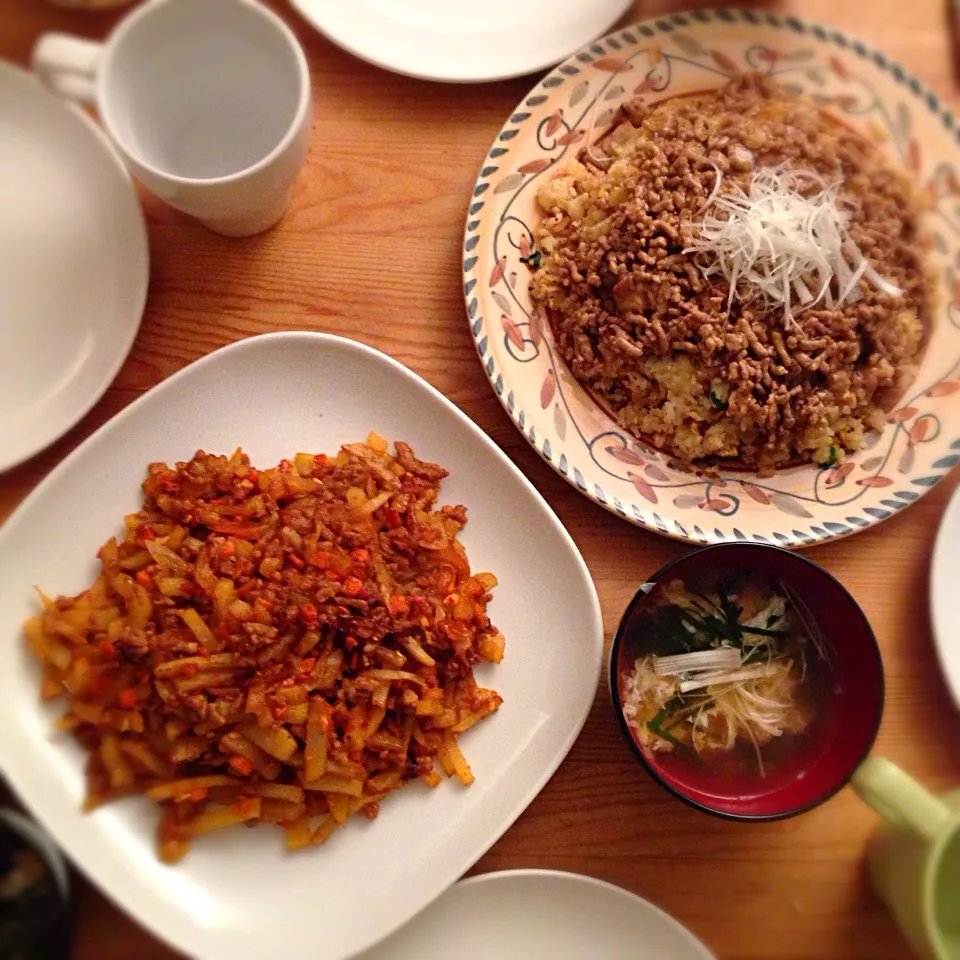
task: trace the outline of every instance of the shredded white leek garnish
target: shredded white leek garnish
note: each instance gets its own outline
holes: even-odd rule
[[[653,661],[655,672],[660,676],[680,675],[692,672],[705,671],[715,671],[739,667],[741,660],[741,652],[730,645],[714,649],[667,656],[654,656]]]
[[[849,235],[850,207],[840,198],[841,180],[828,180],[813,170],[793,169],[784,166],[756,168],[746,192],[736,183],[722,190],[722,172],[716,167],[716,180],[698,227],[695,242],[685,251],[697,254],[698,265],[705,278],[720,274],[729,283],[728,313],[736,296],[758,292],[771,306],[782,307],[785,326],[795,325],[794,313],[822,304],[829,308],[862,299],[861,282],[866,281],[886,296],[902,296],[903,290],[884,279],[869,262]]]

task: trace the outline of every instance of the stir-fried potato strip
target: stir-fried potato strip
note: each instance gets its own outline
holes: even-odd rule
[[[66,697],[67,711],[58,723],[87,747],[88,808],[129,793],[143,793],[160,804],[159,855],[170,863],[184,856],[193,837],[237,824],[267,821],[283,826],[288,850],[323,844],[356,813],[374,819],[384,798],[413,779],[436,787],[442,771],[468,785],[474,778],[456,738],[501,705],[499,694],[477,686],[472,669],[481,660],[500,662],[505,642],[485,612],[497,579],[490,573],[473,574],[458,536],[467,519],[463,506],[436,507],[444,469],[417,459],[401,441],[391,456],[386,441],[372,433],[366,443],[347,444],[336,457],[303,454],[260,472],[239,449],[230,457],[198,452],[190,462],[150,464],[140,511],[125,518],[126,537],[109,539],[98,552],[102,571],[90,588],[75,597],[42,598],[43,611],[24,625],[28,644],[43,665],[42,697]]]

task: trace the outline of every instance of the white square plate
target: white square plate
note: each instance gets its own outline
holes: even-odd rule
[[[0,770],[71,858],[91,879],[154,933],[199,960],[342,958],[371,946],[425,907],[485,852],[529,804],[563,759],[581,729],[596,692],[604,642],[595,586],[573,542],[539,494],[495,445],[444,397],[400,364],[373,350],[342,338],[303,332],[256,336],[215,352],[157,386],[90,437],[33,492],[0,531],[2,578],[0,680]],[[434,791],[414,784],[385,802],[377,821],[351,824],[322,848],[289,855],[278,829],[231,830],[199,840],[179,866],[164,866],[155,855],[156,805],[133,797],[83,814],[84,751],[52,726],[63,705],[42,705],[38,696],[40,673],[23,640],[21,622],[37,611],[35,584],[52,594],[84,590],[97,573],[96,550],[107,537],[121,531],[123,515],[139,507],[140,487],[148,462],[188,460],[197,448],[226,453],[241,445],[256,465],[269,466],[298,451],[333,452],[344,442],[364,439],[370,431],[409,442],[420,457],[438,462],[452,472],[442,488],[442,502],[467,504],[470,519],[462,537],[475,570],[491,570],[501,580],[489,610],[508,640],[504,661],[478,669],[478,679],[502,693],[503,708],[464,737],[461,744],[477,778],[469,789],[447,780]]]

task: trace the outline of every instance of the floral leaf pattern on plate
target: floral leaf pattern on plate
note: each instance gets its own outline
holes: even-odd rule
[[[904,474],[909,474],[912,470],[914,466],[916,458],[916,450],[914,446],[910,445],[905,448],[902,453],[897,468],[899,473]]]
[[[710,56],[713,61],[721,70],[730,75],[735,75],[740,72],[740,67],[728,55],[721,51],[715,49],[710,51]]]
[[[518,167],[518,173],[523,174],[528,174],[537,173],[547,168],[553,162],[548,158],[538,158],[538,159],[530,161]]]
[[[643,498],[653,504],[658,504],[658,499],[657,494],[649,482],[639,475],[628,471],[627,475],[633,485]]]
[[[502,280],[507,260],[507,256],[503,255],[495,264],[491,272],[489,280],[489,285],[491,288],[495,286]]]
[[[544,379],[540,393],[540,404],[543,409],[547,409],[552,401],[556,391],[556,376],[551,368]]]
[[[501,315],[501,321],[506,338],[511,342],[518,351],[522,352],[526,346],[522,335],[516,323],[505,315]]]
[[[856,468],[857,464],[851,459],[836,467],[826,470],[824,474],[824,484],[829,489],[837,488],[843,485],[846,479]],[[882,462],[882,457],[877,459]],[[878,462],[875,466],[880,466]],[[865,463],[861,466],[865,467]]]
[[[695,38],[685,34],[673,34],[672,40],[684,55],[691,57],[704,57],[708,55],[707,49]]]
[[[498,194],[511,191],[515,189],[523,183],[524,178],[521,173],[512,173],[502,178],[498,183],[494,189],[494,194]]]
[[[528,328],[528,335],[534,346],[539,347],[542,340],[542,319],[538,310],[534,309],[529,315]]]
[[[568,102],[569,107],[573,107],[580,103],[587,94],[590,86],[589,81],[583,80],[572,90]]]
[[[641,455],[634,450],[627,447],[615,447],[611,446],[606,449],[611,457],[623,463],[639,466],[644,464],[645,460]]]
[[[608,56],[596,60],[592,65],[597,69],[605,72],[614,73],[623,73],[631,70],[631,66],[623,57]]]
[[[769,495],[760,487],[755,484],[745,481],[741,481],[741,485],[743,489],[753,500],[762,505],[768,505],[771,501]]]
[[[917,407],[907,406],[894,411],[889,418],[892,422],[899,423],[911,419],[916,416],[919,411]]]
[[[567,425],[567,419],[562,407],[558,404],[554,404],[554,428],[559,439],[562,441],[566,439]]]
[[[809,519],[813,516],[809,510],[800,502],[795,498],[783,493],[773,493],[771,496],[771,502],[780,511],[795,517]]]
[[[881,488],[893,485],[893,480],[884,476],[877,475],[858,479],[856,482],[858,486],[866,487]]]
[[[495,290],[491,292],[491,298],[493,301],[507,317],[512,317],[512,308],[508,299],[502,294]]]
[[[909,434],[909,439],[911,444],[923,443],[926,438],[932,425],[932,421],[928,418],[919,419],[910,429]]]

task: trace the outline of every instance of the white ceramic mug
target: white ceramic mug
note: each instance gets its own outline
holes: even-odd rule
[[[288,206],[292,185],[307,153],[313,110],[309,73],[304,54],[292,32],[277,15],[253,0],[150,0],[125,17],[103,45],[58,33],[42,35],[33,52],[33,67],[48,88],[66,97],[95,104],[105,128],[134,175],[157,196],[220,234],[237,237],[254,235],[276,224]]]

